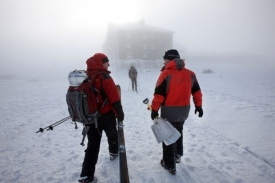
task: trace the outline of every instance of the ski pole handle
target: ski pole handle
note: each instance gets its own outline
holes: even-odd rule
[[[150,104],[149,103],[149,99],[147,97],[144,101],[143,99],[143,103],[146,104],[147,104],[149,110],[152,111],[152,108]]]
[[[148,109],[152,110],[152,108],[150,104],[149,103],[149,99],[147,97],[144,101],[143,99],[143,103],[146,104],[147,104],[148,108]]]

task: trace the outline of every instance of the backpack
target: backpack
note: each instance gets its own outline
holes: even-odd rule
[[[100,115],[99,111],[99,107],[98,104],[99,100],[98,98],[99,92],[94,86],[94,81],[89,79],[85,71],[81,70],[73,70],[69,75],[69,79],[70,85],[67,91],[66,97],[66,101],[68,106],[68,110],[71,118],[73,122],[78,122],[84,125],[83,131],[82,132],[83,138],[81,144],[82,145],[84,145],[84,141],[87,133],[91,124],[95,124],[96,129],[98,127],[97,122]],[[102,106],[100,107],[102,107],[106,104],[107,100],[107,98],[106,98]],[[81,83],[82,82],[80,81],[84,79],[85,80]],[[84,76],[86,77],[81,77]]]
[[[92,81],[88,79],[83,82],[80,86],[76,87],[71,86],[69,87],[67,92],[66,99],[68,105],[68,109],[70,116],[73,122],[74,121],[84,124],[82,125],[88,125],[96,123],[99,116],[98,105],[98,97],[97,99],[98,91],[94,88],[93,83],[93,81]]]

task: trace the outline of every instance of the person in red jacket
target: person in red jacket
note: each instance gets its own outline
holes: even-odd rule
[[[98,102],[98,106],[100,115],[98,120],[98,124],[97,128],[94,123],[90,127],[87,133],[88,141],[87,149],[85,151],[85,155],[84,160],[82,165],[82,169],[80,177],[79,182],[84,183],[96,182],[97,178],[94,176],[95,170],[96,165],[100,148],[100,144],[103,130],[105,132],[108,139],[110,158],[110,160],[114,160],[118,154],[118,141],[116,125],[116,117],[118,121],[124,121],[124,114],[121,103],[120,97],[115,84],[108,70],[109,65],[109,61],[106,55],[102,53],[96,53],[90,58],[86,61],[87,67],[87,73],[90,80],[94,80],[94,87],[99,91]]]
[[[181,134],[180,138],[173,144],[167,146],[162,142],[163,152],[163,157],[160,163],[166,169],[172,174],[176,174],[176,163],[180,163],[180,159],[183,154],[182,132],[184,123],[187,118],[189,114],[190,108],[190,99],[192,95],[195,106],[195,115],[198,111],[199,117],[203,117],[202,102],[202,95],[200,87],[194,72],[185,68],[185,60],[180,58],[178,51],[173,49],[167,51],[163,57],[165,66],[162,68],[161,73],[157,81],[152,102],[152,108],[151,117],[153,121],[158,115],[158,110],[161,109],[161,117],[168,120]]]

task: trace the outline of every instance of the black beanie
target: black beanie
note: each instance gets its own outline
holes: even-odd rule
[[[180,56],[177,50],[173,49],[166,51],[164,56],[162,57],[165,59],[172,60],[176,58],[180,58]]]
[[[109,62],[108,58],[106,57],[102,59],[103,64],[107,62]]]

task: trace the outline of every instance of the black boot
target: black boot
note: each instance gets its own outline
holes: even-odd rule
[[[161,159],[160,163],[162,167],[169,171],[170,174],[175,175],[176,173],[176,169],[174,168],[169,168],[166,166],[164,161],[162,160]]]

